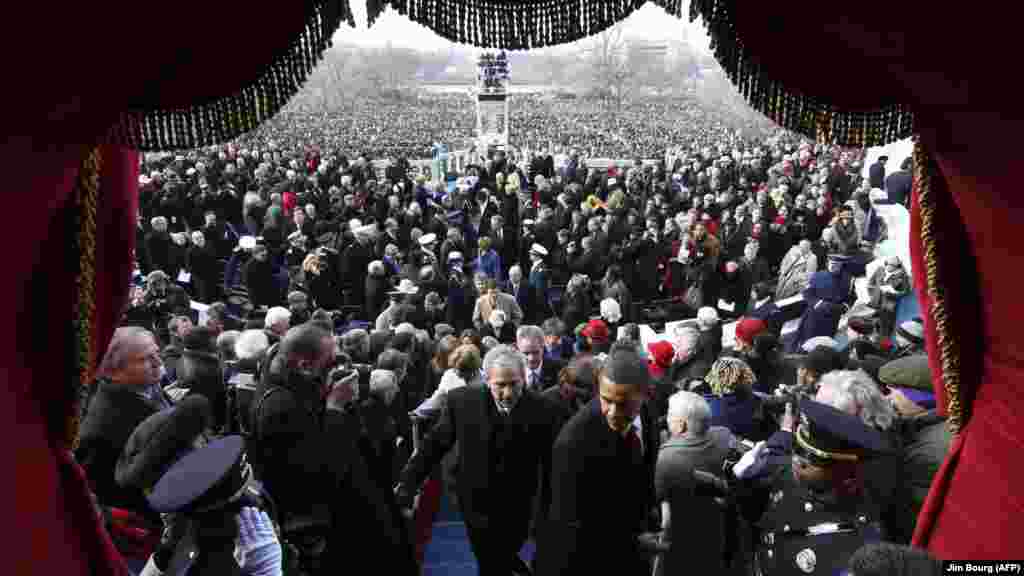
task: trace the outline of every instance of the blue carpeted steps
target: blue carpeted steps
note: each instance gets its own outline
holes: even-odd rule
[[[440,509],[433,527],[431,539],[427,545],[424,556],[423,576],[477,576],[477,566],[467,536],[465,527],[458,512],[452,505],[447,495],[443,495]],[[520,556],[529,563],[532,559],[535,547],[532,541],[526,543]]]

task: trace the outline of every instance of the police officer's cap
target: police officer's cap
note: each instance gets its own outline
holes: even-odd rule
[[[230,503],[242,495],[250,480],[252,472],[245,455],[244,437],[230,436],[218,440],[183,457],[164,474],[147,497],[150,506],[158,513],[189,513],[215,509]]]
[[[801,422],[796,432],[794,447],[796,453],[819,465],[827,465],[837,462],[856,462],[871,456],[888,452],[892,448],[883,433],[864,424],[860,418],[846,413],[824,404],[808,399],[800,400]]]
[[[120,486],[149,490],[180,457],[193,449],[195,441],[212,423],[211,407],[206,397],[199,395],[190,395],[181,400],[178,404],[150,416],[138,425],[127,441],[115,469],[115,479]]]

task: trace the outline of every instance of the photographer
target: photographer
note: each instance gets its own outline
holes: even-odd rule
[[[691,310],[689,316],[704,306],[717,306],[718,296],[718,281],[717,260],[707,250],[699,234],[704,234],[702,225],[698,225],[697,230],[694,234],[694,245],[690,247],[684,247],[680,249],[680,258],[684,264],[685,280],[686,289],[683,298],[684,302]]]
[[[481,295],[476,288],[473,280],[465,274],[460,257],[450,262],[448,278],[446,314],[447,323],[453,326],[458,331],[473,327],[472,317],[476,302]]]
[[[338,310],[341,305],[340,281],[337,268],[330,263],[337,258],[337,252],[327,247],[322,247],[307,255],[303,262],[302,266],[305,277],[305,282],[311,297],[316,307],[328,310]]]
[[[167,274],[160,270],[153,270],[146,279],[146,288],[140,304],[145,311],[145,315],[150,323],[145,327],[152,330],[157,336],[160,342],[165,343],[169,342],[169,331],[168,322],[173,314],[188,314],[191,302],[186,292],[181,287],[171,283]]]
[[[416,574],[416,567],[411,548],[394,544],[405,540],[401,527],[396,525],[387,488],[382,491],[373,482],[358,445],[359,421],[355,406],[357,374],[351,371],[339,373],[335,371],[336,349],[332,335],[311,323],[290,329],[275,352],[268,355],[254,405],[250,454],[258,477],[275,497],[282,520],[282,532],[285,539],[306,544],[304,554],[317,556],[322,573],[352,565],[374,565],[389,574]],[[354,531],[344,529],[353,526],[360,528]]]
[[[592,316],[593,306],[589,278],[583,275],[576,274],[570,279],[562,299],[562,308],[561,321],[568,326],[576,326],[588,322]]]

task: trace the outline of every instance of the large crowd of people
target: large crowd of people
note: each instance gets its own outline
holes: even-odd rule
[[[401,162],[379,175],[369,161],[376,156],[415,157],[438,140],[471,128],[465,109],[429,104],[430,112],[367,103],[336,117],[280,116],[237,143],[180,155],[146,159],[142,168],[137,239],[139,282],[88,395],[78,451],[118,548],[152,572],[209,573],[229,566],[243,574],[326,573],[347,568],[416,575],[439,483],[461,513],[481,574],[706,573],[788,573],[924,574],[936,567],[925,555],[908,548],[918,509],[950,442],[943,419],[935,415],[920,321],[897,322],[897,303],[912,289],[904,263],[894,257],[869,265],[888,232],[875,203],[908,201],[909,159],[893,172],[881,161],[862,179],[864,152],[816,144],[781,132],[750,140],[690,109],[687,122],[655,103],[607,122],[583,106],[524,111],[533,151],[551,148],[520,159],[496,150],[467,168],[453,187],[408,173]],[[607,154],[632,159],[609,169],[588,168],[587,157]],[[857,303],[853,282],[866,276],[869,300]],[[674,157],[645,164],[638,155],[670,151]],[[531,538],[537,545],[533,559],[520,558],[520,548]],[[735,323],[730,346],[723,346],[723,326]],[[652,341],[643,335],[651,327],[665,335]]]
[[[689,141],[713,144],[729,138],[737,129],[756,134],[761,124],[743,119],[728,111],[709,108],[692,97],[641,98],[618,107],[603,100],[581,99],[558,99],[542,93],[509,95],[510,139],[520,147],[542,149],[554,144],[575,149],[592,158],[662,157],[667,149]],[[435,142],[457,147],[475,138],[476,114],[471,95],[422,93],[415,97],[346,100],[328,112],[313,112],[297,109],[286,109],[237,141],[239,147],[264,149],[274,146],[284,150],[317,149],[351,157],[363,155],[374,158],[430,159]]]

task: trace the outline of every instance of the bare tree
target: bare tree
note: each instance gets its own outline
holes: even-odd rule
[[[386,45],[377,55],[376,68],[382,72],[385,90],[396,93],[410,87],[421,64],[421,59],[418,53],[410,49],[396,49],[390,41]]]
[[[660,92],[669,87],[670,81],[668,74],[668,45],[661,43],[650,43],[639,41],[629,41],[626,56],[626,65],[630,73],[629,81],[637,93],[653,91]]]
[[[359,82],[353,82],[354,63],[359,60],[355,49],[341,46],[328,51],[321,62],[310,76],[302,90],[295,98],[292,105],[300,109],[329,110],[338,106],[346,98],[353,94],[352,87]]]
[[[583,50],[584,70],[584,80],[588,86],[588,92],[603,99],[613,101],[620,110],[628,85],[633,73],[628,64],[627,46],[621,26],[616,26],[594,37]]]

